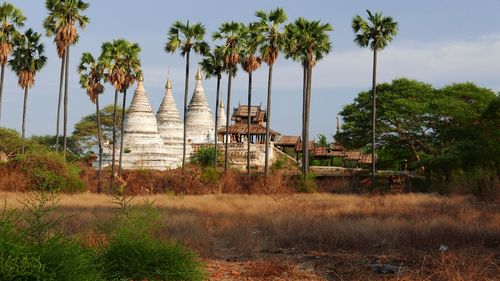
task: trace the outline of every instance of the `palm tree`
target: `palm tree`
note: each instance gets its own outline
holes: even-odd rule
[[[302,170],[304,178],[307,178],[309,163],[309,150],[308,146],[309,130],[310,103],[312,91],[312,70],[316,63],[331,51],[331,45],[328,33],[333,30],[332,26],[328,23],[323,24],[319,21],[310,21],[303,18],[298,18],[294,23],[290,24],[285,27],[285,43],[286,56],[300,62],[304,70],[303,83],[303,99],[302,150]]]
[[[44,54],[44,45],[40,41],[41,35],[29,28],[24,35],[16,37],[14,41],[14,47],[12,57],[9,61],[9,65],[18,77],[18,84],[24,91],[23,115],[22,120],[22,152],[24,155],[25,149],[25,131],[27,106],[28,90],[35,84],[35,75],[46,65],[47,58]]]
[[[80,64],[78,69],[80,77],[80,84],[82,88],[84,88],[92,103],[96,104],[97,128],[97,134],[99,157],[98,183],[97,190],[99,194],[102,190],[101,186],[102,170],[102,148],[101,125],[99,102],[99,95],[104,92],[104,87],[101,82],[104,77],[104,70],[103,65],[98,62],[90,53],[83,53],[82,55]]]
[[[47,36],[55,36],[54,41],[56,45],[58,54],[61,59],[60,77],[56,127],[56,151],[59,147],[59,135],[60,113],[60,107],[62,96],[63,84],[64,79],[64,107],[63,152],[66,156],[67,140],[67,126],[68,104],[69,55],[70,45],[74,44],[78,39],[77,24],[80,28],[84,28],[89,21],[87,16],[80,14],[88,8],[89,4],[81,0],[46,0],[46,8],[49,12],[49,14],[43,23]]]
[[[256,54],[264,39],[262,34],[256,26],[255,24],[250,24],[243,34],[242,39],[241,58],[242,56],[241,63],[240,61],[243,70],[248,73],[248,94],[247,137],[248,144],[247,145],[247,175],[250,180],[250,142],[251,136],[250,132],[251,122],[252,86],[252,75],[254,71],[258,69],[261,65],[261,58],[258,56]]]
[[[168,39],[165,45],[165,52],[173,53],[178,50],[180,51],[180,55],[186,59],[185,83],[184,100],[183,117],[184,121],[182,170],[184,174],[186,153],[186,123],[188,100],[189,69],[190,53],[192,49],[196,53],[204,55],[209,52],[209,45],[204,41],[205,31],[205,27],[200,23],[196,23],[191,26],[188,20],[185,25],[181,21],[176,21],[171,26],[168,33]]]
[[[361,47],[368,47],[373,51],[372,86],[372,163],[371,172],[372,190],[376,189],[375,177],[376,165],[375,161],[376,145],[375,141],[376,119],[376,79],[377,57],[377,52],[384,49],[393,39],[397,34],[398,28],[398,23],[391,17],[384,17],[380,11],[373,14],[368,10],[367,11],[368,17],[366,22],[361,16],[357,15],[352,19],[352,28],[355,34],[355,38],[354,41]]]
[[[214,148],[214,168],[217,168],[217,156],[218,148],[217,144],[218,132],[218,108],[220,101],[220,82],[222,77],[222,73],[225,71],[224,60],[222,52],[222,48],[220,46],[216,46],[212,52],[207,54],[204,59],[200,62],[200,65],[205,74],[207,79],[214,76],[217,77],[216,103],[215,117]]]
[[[102,47],[101,55],[99,59],[105,70],[104,76],[106,81],[110,82],[113,86],[115,90],[113,117],[113,134],[112,141],[113,145],[112,150],[112,161],[110,187],[113,192],[114,187],[115,173],[116,131],[117,117],[116,110],[118,99],[118,92],[123,92],[123,108],[125,108],[126,102],[126,90],[137,80],[143,76],[140,67],[140,62],[138,55],[140,51],[140,46],[136,43],[132,43],[123,39],[118,39],[111,42],[107,42],[103,43]],[[123,147],[124,128],[123,123],[124,122],[125,110],[122,113],[121,142],[120,146],[119,173],[121,176],[121,163]]]
[[[225,42],[221,49],[224,60],[225,70],[228,74],[228,80],[226,118],[225,145],[224,168],[225,173],[228,168],[228,153],[229,131],[229,123],[231,103],[230,104],[231,92],[231,88],[232,80],[236,74],[237,69],[237,65],[239,61],[239,56],[241,48],[241,43],[240,41],[242,32],[244,29],[244,25],[236,22],[232,22],[228,23],[224,23],[219,27],[219,31],[214,32],[212,36],[214,40],[224,40]]]
[[[16,28],[22,27],[26,18],[23,14],[21,10],[15,7],[14,5],[4,2],[0,7],[0,62],[1,66],[0,83],[0,120],[1,122],[2,100],[4,77],[5,65],[6,65],[12,50],[14,38],[20,35]]]
[[[269,166],[269,152],[270,132],[271,114],[272,78],[273,66],[277,59],[282,42],[282,34],[279,26],[287,20],[287,16],[285,12],[282,8],[277,8],[267,13],[261,10],[257,11],[255,15],[259,18],[258,27],[263,34],[267,42],[261,46],[261,54],[262,60],[267,63],[269,68],[268,75],[268,81],[266,115],[266,132],[265,155],[265,174],[267,177]]]

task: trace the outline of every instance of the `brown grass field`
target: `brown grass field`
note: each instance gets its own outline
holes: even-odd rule
[[[413,194],[377,196],[361,195],[316,194],[262,195],[200,195],[196,196],[162,195],[135,197],[132,204],[150,202],[159,210],[165,226],[161,230],[160,236],[177,241],[199,253],[201,259],[205,261],[211,280],[500,280],[500,206],[498,202],[482,202],[473,197],[463,196],[444,197],[436,195]],[[98,230],[100,223],[110,219],[116,206],[109,196],[86,193],[71,195],[61,195],[56,215],[73,215],[63,222],[64,231],[90,246],[96,245],[106,239]],[[19,200],[27,194],[5,192],[0,194],[0,199],[5,199],[9,208],[23,208]],[[447,246],[447,251],[440,251],[441,245]]]

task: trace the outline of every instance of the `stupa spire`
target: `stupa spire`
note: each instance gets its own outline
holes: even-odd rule
[[[202,83],[202,74],[199,67],[196,76],[196,85],[195,90],[189,104],[186,119],[186,132],[188,140],[194,143],[204,143],[213,141],[214,125],[213,118],[211,109],[209,107],[204,91]]]

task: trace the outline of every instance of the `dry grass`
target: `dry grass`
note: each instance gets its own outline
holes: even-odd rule
[[[289,195],[214,195],[186,196],[160,195],[136,197],[132,203],[151,202],[160,210],[165,226],[159,235],[176,240],[200,253],[206,260],[256,260],[276,256],[291,262],[295,266],[276,266],[276,277],[303,263],[332,280],[378,280],[376,275],[366,269],[366,260],[370,257],[391,257],[394,263],[404,263],[409,269],[398,280],[494,280],[488,278],[500,273],[499,261],[500,219],[499,204],[485,203],[468,196],[443,197],[435,195],[414,194],[378,196],[309,194],[293,194]],[[60,195],[58,214],[76,214],[65,222],[65,232],[81,237],[89,245],[97,244],[96,240],[102,240],[98,225],[112,216],[115,206],[108,196],[87,193],[75,195]],[[6,198],[9,208],[20,208],[19,198],[24,195],[16,193],[0,193],[0,198]],[[309,262],[308,253],[322,253],[318,259],[314,256],[313,263]],[[448,246],[449,250],[442,255],[438,250],[441,244]],[[385,280],[397,280],[390,277],[384,276]]]

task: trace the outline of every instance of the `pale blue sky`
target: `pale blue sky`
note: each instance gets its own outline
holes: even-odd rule
[[[173,86],[173,91],[178,107],[182,108],[184,61],[180,56],[165,53],[163,48],[168,28],[174,20],[200,22],[206,25],[208,38],[212,42],[210,36],[222,22],[234,20],[247,23],[254,20],[254,12],[259,9],[269,10],[279,6],[284,8],[291,21],[300,16],[331,23],[335,30],[330,35],[335,50],[314,68],[311,125],[311,136],[323,133],[329,136],[335,131],[335,117],[342,106],[352,101],[359,91],[369,88],[371,79],[371,55],[368,50],[357,47],[353,42],[353,33],[350,26],[352,17],[356,14],[365,15],[365,10],[380,11],[395,18],[399,23],[399,33],[392,44],[380,54],[379,71],[379,82],[389,81],[398,77],[410,77],[440,86],[454,82],[471,81],[496,91],[500,90],[500,0],[469,1],[465,0],[439,0],[403,1],[399,0],[285,1],[256,0],[252,1],[221,0],[213,1],[93,0],[86,13],[91,21],[85,30],[80,31],[81,40],[71,51],[69,114],[70,131],[82,116],[93,112],[94,108],[78,84],[76,68],[82,52],[89,51],[97,55],[103,41],[124,38],[139,43],[142,49],[141,56],[145,77],[145,86],[153,108],[157,110],[163,96],[165,79],[169,67]],[[28,101],[27,134],[55,134],[55,124],[59,69],[60,63],[51,38],[44,37],[49,63],[37,77]],[[301,69],[298,65],[281,57],[275,67],[273,89],[273,113],[272,128],[285,134],[299,135],[301,130]],[[22,93],[12,72],[7,69],[1,125],[20,130],[22,113]],[[25,28],[31,27],[42,33],[42,22],[47,14],[43,0],[17,0],[10,2],[22,9],[28,18]],[[265,104],[267,66],[263,66],[254,76],[254,102]],[[233,106],[246,100],[247,75],[240,71],[233,85]],[[215,80],[204,81],[206,95],[213,109],[215,97]],[[194,89],[194,75],[199,57],[192,58],[190,92]],[[112,87],[106,84],[106,91],[102,98],[104,104],[112,103]],[[223,78],[223,95],[226,90],[226,82]]]

